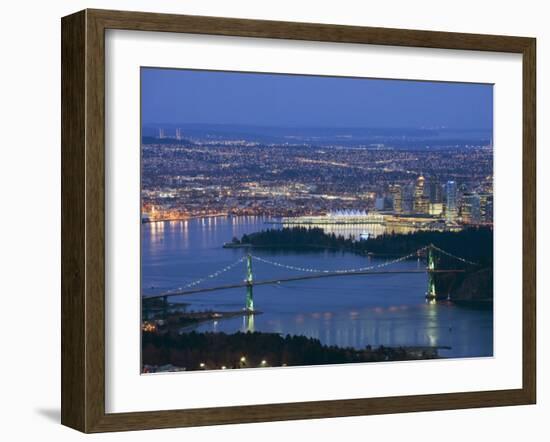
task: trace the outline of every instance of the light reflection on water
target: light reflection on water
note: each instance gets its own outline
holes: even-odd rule
[[[426,304],[424,297],[427,283],[426,273],[339,277],[259,286],[254,287],[255,307],[263,313],[255,316],[240,316],[200,324],[195,330],[220,332],[257,331],[304,335],[319,339],[325,344],[361,348],[367,345],[451,346],[452,350],[441,350],[442,355],[456,357],[491,356],[493,351],[493,324],[492,311],[462,308],[449,303]],[[271,227],[258,217],[233,217],[144,224],[142,230],[142,285],[144,293],[153,293],[181,286],[222,268],[242,257],[246,251],[242,249],[222,249],[222,244],[242,235]],[[328,269],[356,267],[379,263],[384,260],[337,252],[280,253],[264,250],[253,250],[257,256],[291,265]],[[180,297],[177,301],[189,303],[189,310],[201,310],[205,309],[235,311],[244,308],[245,288],[239,288]],[[259,280],[298,275],[299,273],[254,261],[254,279]],[[241,282],[245,275],[245,263],[205,284],[205,286]],[[392,264],[393,269],[421,269],[426,265],[418,259]]]

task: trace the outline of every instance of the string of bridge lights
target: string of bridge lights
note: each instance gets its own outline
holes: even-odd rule
[[[409,254],[380,264],[363,267],[340,269],[332,270],[334,269],[322,269],[302,267],[295,266],[273,261],[253,255],[252,254],[252,259],[268,264],[290,270],[312,273],[345,273],[362,272],[382,268],[411,258],[415,256],[419,253],[427,249],[430,246],[426,246],[415,251]]]
[[[227,266],[212,273],[196,280],[177,288],[169,290],[165,293],[170,293],[193,287],[209,279],[212,279],[230,270],[239,264],[243,262],[246,258],[246,256],[243,256],[236,261],[228,265]]]
[[[436,246],[432,244],[432,245],[428,246],[441,253],[450,257],[458,260],[467,264],[478,266],[480,265],[480,264],[463,258],[452,254],[444,250],[443,250]]]
[[[407,255],[388,261],[378,264],[369,266],[341,269],[323,269],[295,266],[271,260],[254,255],[249,255],[252,259],[263,263],[290,270],[308,273],[317,273],[321,274],[332,273],[345,273],[362,272],[381,268],[407,260],[430,248],[450,257],[471,265],[479,265],[479,264],[468,260],[445,251],[432,244],[431,245],[423,247]],[[214,272],[175,289],[168,290],[166,293],[171,293],[194,287],[209,279],[213,279],[230,270],[247,259],[247,254],[234,262]]]

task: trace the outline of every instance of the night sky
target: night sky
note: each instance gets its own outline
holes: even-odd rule
[[[493,85],[457,83],[308,76],[219,72],[148,68],[141,68],[142,124],[229,124],[288,127],[418,128],[491,129],[493,116]]]

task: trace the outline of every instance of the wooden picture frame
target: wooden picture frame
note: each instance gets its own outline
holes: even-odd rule
[[[86,10],[62,18],[62,407],[61,418],[63,424],[84,432],[99,432],[300,419],[529,404],[536,403],[536,314],[535,299],[536,277],[536,125],[536,75],[535,70],[536,42],[534,38],[316,24],[99,10]],[[105,101],[105,33],[107,29],[151,31],[298,40],[500,52],[521,54],[523,59],[523,358],[523,386],[517,389],[292,403],[108,414],[105,410]]]

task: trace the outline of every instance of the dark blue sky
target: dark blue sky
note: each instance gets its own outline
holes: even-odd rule
[[[491,129],[493,117],[493,89],[491,85],[350,78],[237,73],[148,68],[143,68],[141,72],[142,88],[142,124],[187,124],[191,123],[318,127],[369,127],[420,128],[446,127],[456,129]]]

